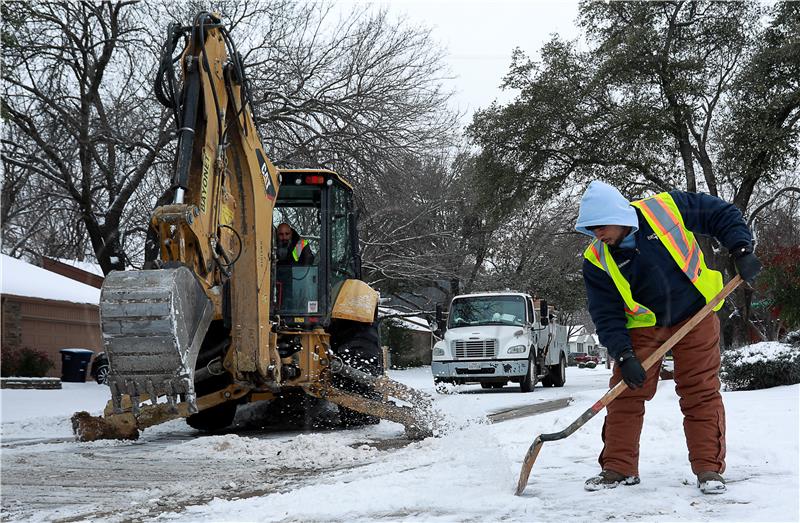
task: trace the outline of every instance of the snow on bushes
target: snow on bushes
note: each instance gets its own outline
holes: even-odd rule
[[[778,342],[762,342],[756,344],[743,347],[739,349],[729,350],[723,353],[720,377],[729,390],[755,390],[768,388],[776,386],[800,383],[800,347]]]

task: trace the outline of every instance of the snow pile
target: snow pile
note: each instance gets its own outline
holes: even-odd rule
[[[180,514],[163,514],[162,518],[183,521],[401,521],[449,521],[465,519],[479,521],[504,519],[508,514],[527,515],[526,520],[534,519],[540,505],[537,500],[517,498],[512,495],[515,483],[516,466],[488,425],[481,425],[443,437],[414,443],[394,452],[381,452],[374,462],[355,469],[347,468],[324,475],[306,485],[288,492],[274,493],[263,497],[228,501],[217,499],[206,505],[189,507]]]
[[[730,350],[723,353],[720,379],[732,390],[757,390],[776,386],[800,383],[800,348],[777,342],[762,342],[736,350]]]
[[[321,438],[317,435],[301,434],[287,440],[269,440],[239,436],[232,433],[219,436],[209,436],[190,441],[177,446],[172,450],[178,455],[190,458],[194,457],[211,458],[221,460],[238,460],[243,455],[258,457],[267,468],[279,468],[318,469],[341,467],[350,467],[374,460],[380,451],[364,443],[355,448],[333,438]]]
[[[751,364],[759,362],[767,362],[787,358],[791,360],[800,358],[800,349],[791,346],[780,342],[770,341],[772,342],[762,342],[744,347],[738,351],[740,356],[731,364],[738,365]]]

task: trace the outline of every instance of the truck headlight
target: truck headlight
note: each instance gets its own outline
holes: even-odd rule
[[[517,345],[510,347],[507,349],[507,353],[510,354],[518,353],[522,353],[526,352],[527,348],[525,345]]]
[[[444,348],[440,347],[435,347],[433,350],[433,356],[443,356],[445,355],[445,351]]]

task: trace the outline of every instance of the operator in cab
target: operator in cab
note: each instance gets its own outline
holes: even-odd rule
[[[313,264],[314,260],[314,255],[306,241],[288,224],[284,222],[279,225],[277,229],[277,245],[276,252],[278,265],[295,265],[308,266]]]

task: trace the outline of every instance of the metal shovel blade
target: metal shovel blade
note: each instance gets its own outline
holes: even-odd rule
[[[515,495],[519,496],[525,491],[532,468],[543,445],[543,441],[539,435],[530,446],[524,458],[519,477],[516,490]]]

